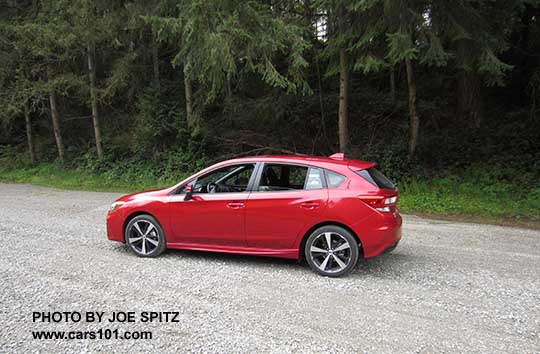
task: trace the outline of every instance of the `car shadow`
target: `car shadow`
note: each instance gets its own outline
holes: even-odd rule
[[[413,255],[405,253],[401,253],[399,249],[371,258],[366,259],[364,258],[360,258],[356,267],[351,274],[353,276],[364,276],[369,275],[377,277],[387,277],[400,276],[405,271],[409,270],[412,263],[414,263],[416,257]]]
[[[237,254],[203,251],[168,249],[158,258],[163,258],[171,260],[178,259],[184,259],[196,261],[203,261],[221,263],[231,265],[254,267],[261,270],[276,271],[280,271],[285,269],[289,272],[312,273],[306,261],[260,256]],[[412,254],[400,253],[398,249],[388,253],[372,258],[367,259],[360,257],[355,268],[348,277],[360,277],[368,275],[380,277],[399,275],[404,268],[404,264],[410,264],[415,257]],[[117,245],[114,250],[126,256],[131,256],[136,257],[123,245]]]
[[[263,266],[267,265],[276,266],[282,266],[286,267],[291,266],[297,266],[300,262],[296,260],[270,257],[239,254],[225,253],[205,251],[179,250],[175,249],[169,249],[162,255],[166,257],[178,257],[187,258],[195,260],[204,260],[229,263],[234,264],[244,264],[248,263],[257,266]]]
[[[182,257],[194,260],[204,260],[230,264],[241,265],[259,268],[268,268],[268,270],[280,270],[285,269],[290,272],[312,272],[305,260],[296,260],[270,257],[213,252],[182,250],[168,250],[163,256],[174,258],[177,257]],[[351,272],[350,276],[356,276],[371,275],[379,277],[398,275],[404,268],[404,264],[410,264],[414,257],[413,255],[401,253],[397,249],[395,251],[372,258],[368,259],[360,258],[355,269]]]

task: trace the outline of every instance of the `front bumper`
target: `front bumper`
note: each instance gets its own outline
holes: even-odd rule
[[[112,241],[125,242],[123,234],[123,218],[121,210],[116,210],[107,214],[106,222],[107,228],[107,238]]]

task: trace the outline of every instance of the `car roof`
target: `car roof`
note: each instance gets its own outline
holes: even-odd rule
[[[278,162],[295,163],[306,164],[314,166],[328,168],[332,166],[337,166],[348,167],[353,170],[363,170],[375,166],[377,163],[366,161],[336,157],[308,156],[310,155],[262,155],[258,156],[253,156],[234,159],[226,161],[223,163],[240,162]]]

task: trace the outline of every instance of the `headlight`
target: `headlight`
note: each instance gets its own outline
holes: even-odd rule
[[[119,201],[112,203],[111,208],[110,206],[109,212],[115,211],[116,210],[122,206],[122,205],[126,203],[125,202]]]

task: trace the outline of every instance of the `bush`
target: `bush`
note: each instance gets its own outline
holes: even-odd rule
[[[16,169],[25,167],[30,165],[30,158],[29,154],[24,151],[23,147],[17,146],[0,146],[0,169]]]

